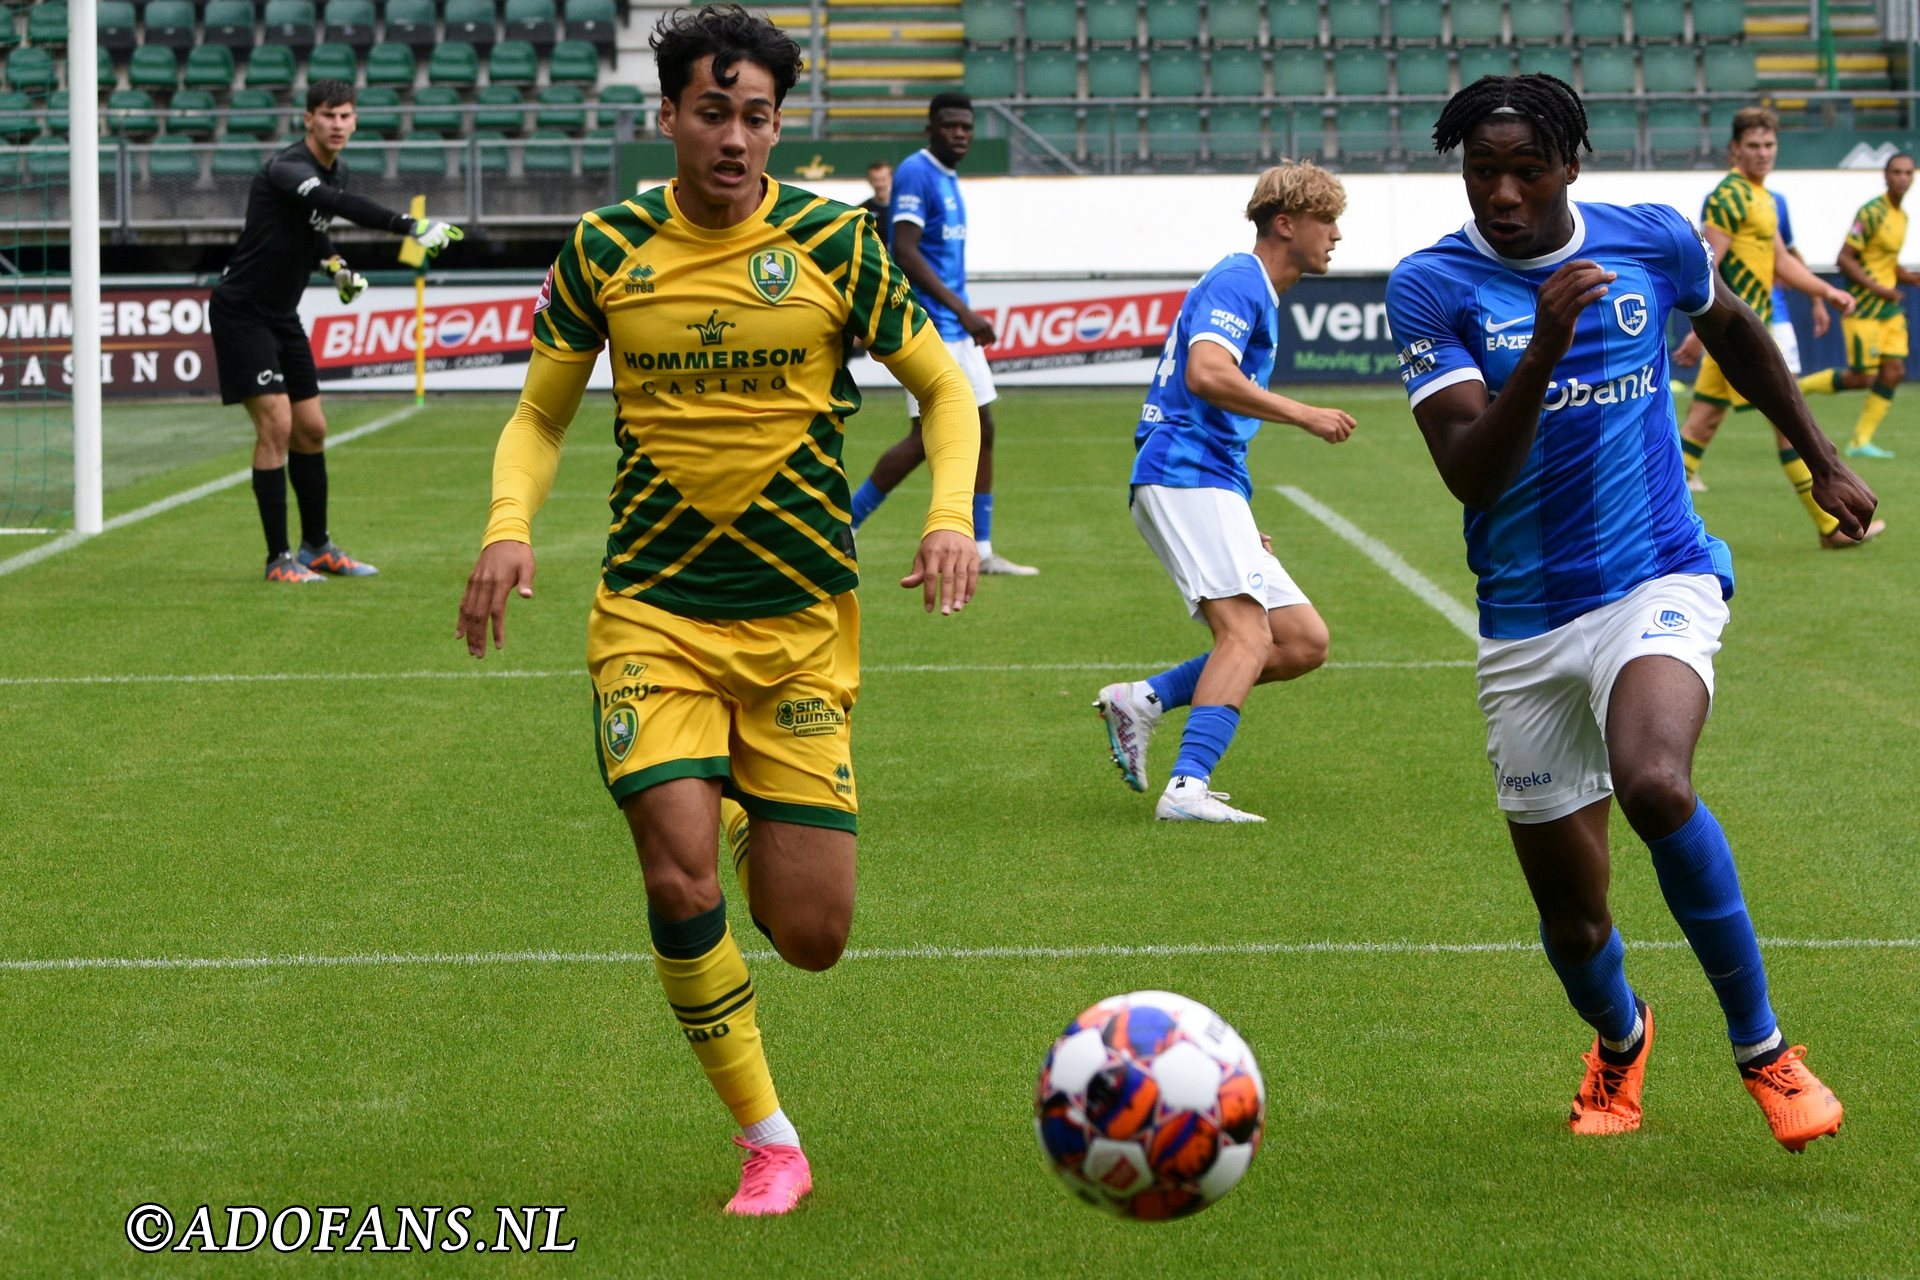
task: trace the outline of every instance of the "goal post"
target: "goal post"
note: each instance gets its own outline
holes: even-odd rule
[[[96,0],[69,0],[68,81],[70,88],[69,194],[71,217],[70,258],[70,304],[72,319],[72,415],[74,478],[73,515],[75,533],[93,535],[103,529],[103,483],[100,308],[101,280]]]

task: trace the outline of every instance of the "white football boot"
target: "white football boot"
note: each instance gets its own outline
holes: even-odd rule
[[[983,555],[980,561],[979,572],[983,575],[1022,576],[1037,576],[1040,571],[1037,567],[1019,564],[996,552]]]
[[[1265,823],[1266,818],[1233,808],[1225,802],[1230,798],[1225,792],[1209,791],[1205,780],[1187,776],[1177,775],[1171,778],[1156,805],[1156,818],[1169,821],[1190,821],[1220,823]]]
[[[1154,728],[1164,709],[1147,681],[1111,684],[1101,690],[1094,705],[1105,723],[1112,758],[1128,787],[1140,793],[1147,790],[1147,747]]]

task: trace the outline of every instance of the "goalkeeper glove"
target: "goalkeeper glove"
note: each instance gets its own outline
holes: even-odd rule
[[[331,276],[342,304],[350,304],[368,285],[366,278],[350,269],[344,258],[337,254],[322,261],[321,267]]]
[[[415,221],[412,235],[430,257],[436,255],[449,244],[464,238],[463,229],[441,220],[420,219]]]

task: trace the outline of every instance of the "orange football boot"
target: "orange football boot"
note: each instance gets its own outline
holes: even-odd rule
[[[1597,1035],[1592,1049],[1582,1055],[1587,1071],[1571,1107],[1568,1122],[1573,1133],[1587,1135],[1610,1135],[1638,1130],[1642,1119],[1641,1097],[1654,1029],[1650,1008],[1643,1000],[1638,1007],[1644,1030],[1641,1043],[1633,1061],[1625,1065],[1615,1065],[1602,1058]]]
[[[1794,1045],[1773,1062],[1749,1075],[1743,1071],[1744,1085],[1760,1107],[1776,1139],[1791,1153],[1802,1153],[1812,1140],[1837,1134],[1843,1119],[1843,1106],[1831,1090],[1804,1065],[1805,1045]]]

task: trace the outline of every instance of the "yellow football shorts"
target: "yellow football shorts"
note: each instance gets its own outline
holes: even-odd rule
[[[1738,408],[1747,407],[1748,403],[1744,397],[1731,386],[1712,354],[1703,353],[1694,385],[1694,398],[1699,401]]]
[[[600,587],[588,625],[588,663],[594,687],[596,747],[604,780],[616,803],[658,783],[681,778],[721,779],[725,793],[756,818],[855,831],[857,806],[850,747],[850,715],[859,686],[857,601],[851,591],[796,612],[773,617],[735,620],[687,618],[611,592]]]
[[[1850,368],[1857,371],[1875,371],[1883,359],[1904,359],[1909,353],[1907,315],[1902,311],[1883,319],[1858,319],[1843,316],[1841,323]]]

